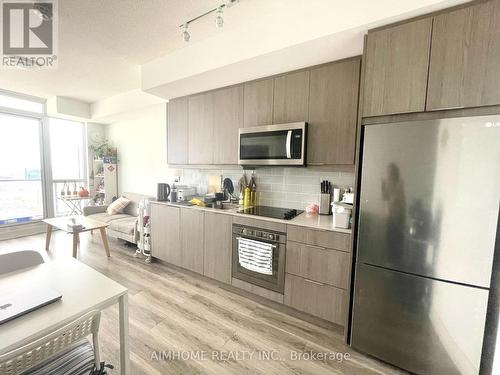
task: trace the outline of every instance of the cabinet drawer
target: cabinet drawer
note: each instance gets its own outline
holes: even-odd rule
[[[331,231],[318,230],[296,226],[288,225],[287,228],[287,239],[293,241],[303,243],[310,245],[325,247],[326,248],[338,250],[346,252],[350,252],[350,234]]]
[[[312,280],[332,285],[339,288],[348,289],[349,266],[350,260],[349,253],[333,250],[316,247],[294,242],[287,241],[286,272]]]
[[[289,274],[285,275],[285,286],[284,303],[289,306],[296,309],[335,323],[343,326],[345,323],[345,316],[347,309],[347,291],[328,285]]]

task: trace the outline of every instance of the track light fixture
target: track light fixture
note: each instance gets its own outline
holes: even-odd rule
[[[216,12],[215,23],[216,28],[222,28],[224,24],[223,12],[226,7],[228,8],[236,4],[240,0],[225,0],[221,5],[206,12],[194,18],[187,21],[178,27],[183,29],[182,35],[184,42],[189,42],[190,38],[190,35],[188,31],[188,25],[193,22],[207,15]]]

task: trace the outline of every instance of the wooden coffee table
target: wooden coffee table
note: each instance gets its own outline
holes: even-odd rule
[[[47,224],[46,243],[46,250],[49,251],[49,249],[52,231],[54,227],[68,233],[73,235],[73,257],[77,259],[77,251],[79,240],[79,233],[84,232],[91,231],[99,229],[100,231],[102,240],[107,257],[110,257],[110,253],[106,230],[109,225],[108,223],[102,222],[83,216],[67,216],[63,217],[53,218],[42,220]],[[73,230],[67,227],[71,218],[75,218],[76,222],[83,225],[82,230]]]

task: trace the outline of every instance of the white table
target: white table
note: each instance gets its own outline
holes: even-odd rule
[[[77,260],[69,258],[49,262],[22,270],[0,275],[0,295],[34,287],[48,287],[58,291],[62,294],[62,299],[22,316],[0,325],[0,354],[7,352],[24,345],[65,325],[87,312],[95,309],[101,310],[114,304],[119,303],[120,353],[120,362],[121,374],[130,374],[129,358],[128,331],[128,292],[126,288]]]
[[[83,201],[90,200],[90,197],[68,196],[59,196],[58,198],[71,210],[69,215],[83,215],[83,211],[82,204]]]

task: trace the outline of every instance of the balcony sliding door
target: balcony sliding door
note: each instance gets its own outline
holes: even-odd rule
[[[50,184],[53,191],[54,212],[56,216],[59,216],[78,213],[80,209],[88,203],[88,200],[78,198],[74,193],[79,191],[80,187],[87,187],[86,164],[86,154],[85,135],[86,131],[84,123],[60,119],[50,118],[49,121],[51,172],[52,180]],[[68,193],[71,198],[68,201]]]

